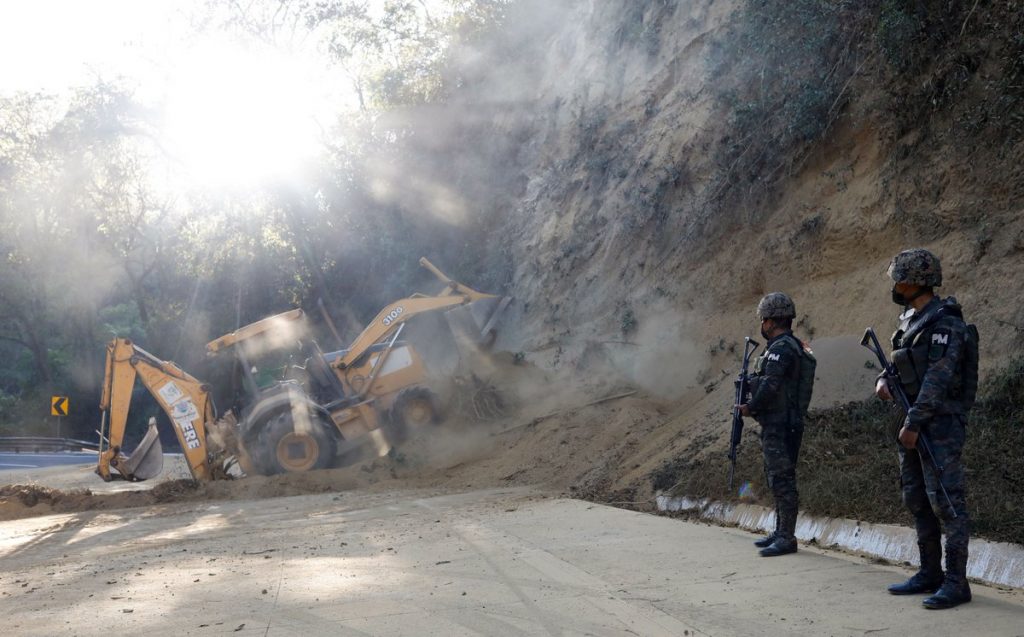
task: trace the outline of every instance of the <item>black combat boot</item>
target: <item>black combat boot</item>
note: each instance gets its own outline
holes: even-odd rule
[[[797,515],[795,511],[780,511],[777,518],[778,522],[777,530],[774,539],[771,544],[761,550],[759,553],[762,557],[770,557],[783,555],[797,552],[797,543],[794,535]]]
[[[759,548],[764,548],[770,546],[775,540],[777,536],[774,531],[767,536],[754,541],[754,545]]]
[[[760,550],[759,553],[762,557],[770,557],[783,555],[797,552],[797,543],[795,538],[787,538],[779,536],[775,538],[772,544]]]
[[[775,509],[775,528],[769,535],[754,542],[754,545],[759,548],[764,548],[770,546],[778,536],[779,532],[779,522],[780,518],[778,508]]]
[[[947,609],[972,601],[972,595],[968,581],[957,576],[947,576],[942,585],[934,595],[926,598],[922,601],[923,606],[928,609]]]
[[[936,592],[943,585],[943,574],[941,566],[941,544],[937,540],[933,542],[919,542],[919,547],[921,568],[917,573],[903,583],[890,585],[887,590],[893,595],[910,595]]]
[[[955,549],[950,550],[947,545],[946,566],[947,570],[944,582],[935,594],[923,600],[922,603],[926,609],[948,609],[971,601],[972,595],[966,575],[967,553],[966,548],[959,550]]]

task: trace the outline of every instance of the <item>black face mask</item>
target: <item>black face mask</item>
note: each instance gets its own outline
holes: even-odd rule
[[[911,299],[906,298],[903,294],[897,291],[895,287],[891,290],[892,297],[892,301],[896,304],[905,307],[909,305],[911,301]]]
[[[760,328],[760,332],[761,336],[766,340],[769,340],[770,338],[769,334],[766,332],[762,323],[762,327]]]
[[[892,301],[896,304],[905,307],[909,306],[914,300],[927,292],[926,288],[920,288],[913,294],[909,297],[904,296],[902,293],[898,292],[894,286],[891,292],[892,296]]]

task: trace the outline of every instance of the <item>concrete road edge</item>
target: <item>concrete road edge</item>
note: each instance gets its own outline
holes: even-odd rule
[[[826,548],[833,547],[897,563],[918,564],[918,554],[914,529],[895,525],[867,523],[849,519],[817,517],[800,513],[795,534],[799,540],[813,543]],[[692,512],[704,519],[737,526],[754,532],[767,531],[774,528],[774,511],[762,506],[743,503],[730,503],[659,494],[656,497],[657,510],[664,512]],[[988,584],[1024,588],[1024,546],[971,538],[968,576]]]

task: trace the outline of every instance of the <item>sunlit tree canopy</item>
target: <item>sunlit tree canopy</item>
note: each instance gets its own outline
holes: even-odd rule
[[[199,362],[204,341],[273,312],[324,301],[347,331],[357,330],[369,311],[413,283],[417,259],[428,245],[449,255],[455,269],[468,258],[463,239],[470,206],[428,167],[410,174],[409,123],[417,110],[445,100],[462,79],[451,72],[450,55],[502,21],[505,0],[254,0],[239,2],[18,0],[0,9],[0,135],[0,355],[0,398],[40,396],[53,389],[72,394],[81,405],[95,405],[103,343],[114,334],[133,337],[166,358]],[[0,400],[0,425],[20,419],[11,401]]]

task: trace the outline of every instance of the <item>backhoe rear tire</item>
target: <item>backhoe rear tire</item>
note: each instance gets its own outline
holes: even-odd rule
[[[309,433],[296,431],[290,409],[273,415],[259,436],[261,451],[263,474],[268,475],[302,472],[330,467],[334,460],[337,442],[337,433],[328,429],[329,425],[316,418],[312,419]]]

